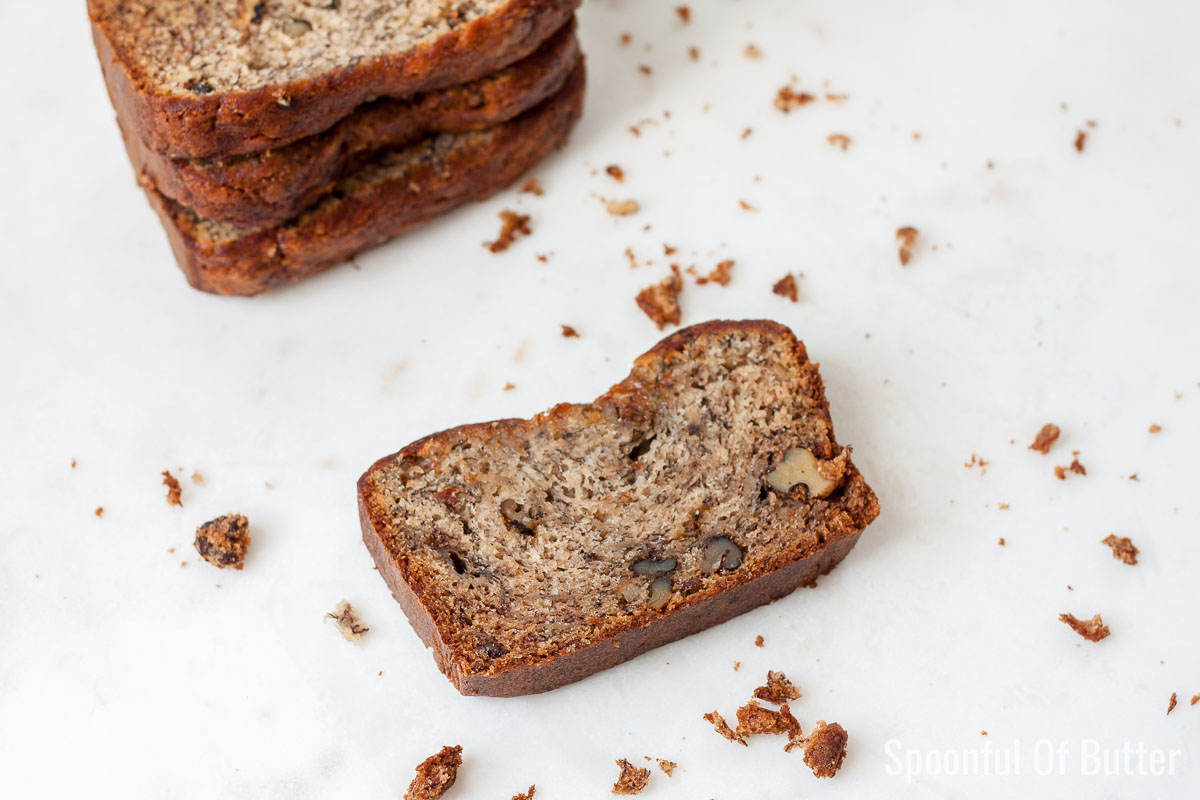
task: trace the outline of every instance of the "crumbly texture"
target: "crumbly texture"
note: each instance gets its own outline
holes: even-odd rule
[[[1177,693],[1172,691],[1168,704],[1166,713],[1169,715],[1175,708],[1177,704]]]
[[[702,717],[711,724],[712,724],[716,732],[728,740],[742,744],[744,746],[748,746],[747,741],[732,728],[728,724],[724,717],[716,710],[707,713]]]
[[[1033,442],[1029,445],[1028,449],[1037,451],[1043,454],[1048,454],[1051,448],[1060,436],[1060,429],[1052,423],[1046,423],[1038,432]]]
[[[731,280],[731,272],[735,262],[732,260],[724,260],[715,265],[714,269],[706,276],[701,276],[696,278],[697,285],[703,285],[710,282],[714,282],[722,286],[728,285]]]
[[[615,761],[620,768],[620,775],[612,788],[612,794],[619,795],[632,795],[640,793],[648,784],[650,776],[650,769],[635,766],[625,759]]]
[[[1082,620],[1069,613],[1059,614],[1059,620],[1067,625],[1078,634],[1085,639],[1092,642],[1097,642],[1109,636],[1111,631],[1103,622],[1100,614],[1096,614],[1089,620]]]
[[[334,612],[327,613],[324,617],[335,621],[343,637],[348,641],[357,642],[369,631],[368,627],[362,624],[352,606],[347,601],[343,600],[338,603]]]
[[[669,777],[673,777],[674,770],[678,767],[678,763],[664,759],[657,759],[658,765],[661,771]]]
[[[246,554],[251,542],[247,517],[240,514],[227,514],[212,520],[200,526],[197,530],[194,544],[197,551],[204,560],[220,568],[243,569]]]
[[[1114,534],[1110,534],[1106,538],[1100,541],[1111,548],[1113,557],[1121,561],[1126,564],[1133,565],[1137,565],[1137,556],[1139,552],[1138,548],[1134,545],[1129,537],[1118,537]]]
[[[777,705],[781,705],[789,701],[798,699],[802,696],[800,691],[787,677],[784,673],[771,670],[767,674],[766,684],[755,689],[752,697]]]
[[[167,488],[167,493],[166,498],[169,505],[182,507],[181,495],[182,491],[179,481],[165,469],[162,473],[162,482]]]
[[[579,49],[572,20],[527,58],[478,80],[402,98],[382,99],[362,106],[326,130],[288,145],[257,153],[196,159],[172,158],[152,150],[129,130],[124,140],[134,164],[161,193],[205,218],[250,228],[281,224],[315,202],[339,181],[389,151],[409,146],[432,134],[482,130],[513,119],[559,91],[579,62]]]
[[[536,785],[531,785],[526,792],[517,794],[512,797],[512,800],[533,800],[536,790]]]
[[[458,770],[462,763],[462,746],[445,746],[437,753],[424,760],[416,769],[416,775],[404,796],[404,800],[439,800],[456,781]]]
[[[797,738],[801,735],[801,727],[785,702],[778,711],[760,706],[754,699],[736,711],[738,723],[735,733],[740,737],[757,734],[783,734],[792,739]]]
[[[909,263],[919,235],[918,229],[910,226],[905,226],[900,228],[896,232],[896,238],[899,245],[898,250],[899,261],[903,267]]]
[[[680,324],[681,314],[678,297],[683,287],[682,277],[677,266],[672,266],[672,274],[661,282],[642,289],[635,298],[637,305],[655,324],[661,330],[667,326]]]
[[[807,738],[804,753],[804,763],[812,769],[814,775],[819,778],[833,777],[841,766],[846,753],[848,735],[842,726],[836,722],[827,724],[824,720],[818,720]]]
[[[772,291],[776,294],[788,299],[794,303],[798,302],[798,286],[793,274],[790,272],[772,286]]]
[[[585,80],[582,62],[561,90],[548,100],[511,121],[481,131],[433,136],[417,145],[389,153],[340,181],[330,194],[285,224],[251,231],[199,217],[192,210],[163,196],[144,175],[143,186],[162,220],[181,269],[194,288],[221,294],[251,295],[315,274],[466,202],[483,198],[517,179],[563,141],[581,113]]]
[[[498,212],[502,223],[498,239],[486,245],[491,253],[499,253],[507,250],[519,235],[527,236],[531,234],[530,219],[529,215],[522,215],[507,209]]]

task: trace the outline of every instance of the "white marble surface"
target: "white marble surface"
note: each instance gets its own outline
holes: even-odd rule
[[[1194,43],[1200,16],[1195,3],[694,2],[687,28],[664,2],[588,2],[579,17],[591,73],[587,114],[568,147],[537,170],[545,197],[504,192],[308,283],[249,301],[210,297],[187,289],[126,162],[92,50],[81,2],[5,3],[0,4],[3,199],[0,220],[0,784],[6,797],[401,797],[416,763],[445,743],[462,743],[467,759],[451,798],[504,798],[536,781],[539,798],[607,797],[617,758],[668,757],[682,765],[672,780],[656,772],[645,798],[940,797],[1197,797],[1200,784],[1200,657],[1197,524],[1200,79]],[[553,694],[510,700],[460,698],[438,672],[375,572],[359,538],[353,482],[371,461],[428,432],[458,423],[535,412],[563,399],[588,400],[616,381],[660,336],[631,297],[664,274],[663,241],[703,271],[725,257],[737,261],[730,286],[686,286],[683,319],[773,317],[793,327],[821,363],[837,426],[885,508],[848,560],[818,586]],[[700,717],[715,706],[730,716],[769,667],[784,670],[806,690],[795,710],[803,723],[838,719],[852,735],[845,767],[834,781],[819,781],[773,737],[740,749],[717,737]],[[189,544],[196,524],[233,509],[250,516],[255,541],[244,573],[220,573],[197,559]],[[1017,777],[903,775],[890,756],[980,750],[1021,750]],[[1174,777],[1082,775],[1086,742],[1177,751]],[[485,251],[505,206],[532,214],[534,233],[500,256]],[[321,615],[346,597],[373,629],[359,647],[345,643]],[[850,95],[781,115],[770,101],[793,74],[797,89]],[[1087,644],[1056,620],[1061,611],[1104,615],[1113,635]],[[1131,536],[1143,553],[1136,568],[1114,561],[1099,540],[1112,531]],[[183,509],[167,506],[158,472],[203,473],[202,487],[184,479]],[[922,237],[908,268],[898,266],[893,232],[914,224]],[[769,286],[790,269],[804,272],[798,305],[772,295]],[[1050,419],[1064,435],[1049,457],[1024,447]],[[1089,473],[1060,483],[1050,471],[1076,448]],[[1035,762],[1039,739],[1068,745],[1064,764]],[[637,216],[610,218],[599,198],[637,198]],[[1071,145],[1086,120],[1096,121],[1081,155]],[[845,153],[824,140],[837,131],[854,139]],[[628,175],[621,186],[602,173],[613,162]],[[986,471],[962,466],[974,452],[988,461]],[[625,247],[653,265],[629,269]],[[559,323],[575,325],[582,338],[561,339]]]

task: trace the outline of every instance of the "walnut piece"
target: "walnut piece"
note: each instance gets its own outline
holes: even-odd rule
[[[357,642],[369,631],[368,627],[362,624],[353,608],[346,600],[342,600],[338,604],[334,612],[326,613],[325,618],[335,620],[342,635],[347,641]]]
[[[783,459],[777,467],[765,476],[767,483],[777,492],[788,493],[796,486],[802,484],[806,486],[810,499],[817,499],[826,497],[835,490],[840,483],[843,475],[845,459],[844,455],[828,461],[819,461],[811,451],[804,448],[791,448],[785,452]]]

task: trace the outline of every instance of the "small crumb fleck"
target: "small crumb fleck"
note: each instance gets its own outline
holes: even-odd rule
[[[673,773],[678,765],[677,763],[664,759],[658,759],[657,762],[661,770],[669,777],[673,777]]]
[[[678,266],[672,265],[672,275],[661,282],[642,289],[635,298],[637,305],[656,325],[661,330],[668,325],[679,325],[681,320],[681,311],[678,301],[678,296],[684,286]]]
[[[1154,434],[1160,432],[1162,429],[1160,425],[1156,424],[1151,424],[1148,429],[1148,433]]]
[[[691,17],[690,7],[686,5],[679,5],[675,10],[677,15],[684,24],[690,23]]]
[[[516,388],[515,384],[507,381],[503,388],[504,391],[511,391]]]
[[[619,38],[620,45],[629,45],[632,41],[632,34],[628,33],[622,33]]]
[[[1046,423],[1039,431],[1035,437],[1034,441],[1029,445],[1028,449],[1037,451],[1043,454],[1048,454],[1052,445],[1056,442],[1060,435],[1060,429],[1055,425],[1051,423]]]
[[[841,150],[846,151],[852,142],[851,138],[849,136],[839,133],[835,133],[827,136],[827,141],[831,146],[840,147]]]
[[[1006,546],[1006,541],[1004,537],[1000,537],[998,540],[998,545],[1001,546]]]
[[[652,74],[652,69],[649,65],[643,64],[639,64],[637,67],[638,71],[647,76]]]
[[[906,266],[912,256],[912,252],[918,237],[918,230],[910,226],[906,226],[899,228],[896,232],[896,238],[899,243],[899,259],[902,266]]]
[[[1059,614],[1059,620],[1073,629],[1078,635],[1092,642],[1097,642],[1109,636],[1111,631],[1103,622],[1100,614],[1096,614],[1089,620],[1082,620],[1069,613]]]
[[[536,785],[531,785],[526,792],[517,794],[512,797],[512,800],[532,800],[536,791]]]
[[[532,232],[529,223],[530,219],[529,215],[521,215],[506,209],[498,213],[502,223],[501,230],[498,238],[494,242],[484,244],[492,253],[499,253],[507,250],[516,239],[518,234],[528,235]]]
[[[621,771],[617,780],[613,785],[612,794],[619,795],[632,795],[640,793],[647,786],[650,776],[650,769],[635,766],[626,759],[620,759],[616,761]]]
[[[1067,467],[1059,466],[1054,466],[1054,475],[1061,480],[1065,480],[1066,476],[1068,472],[1085,476],[1087,475],[1086,469],[1079,461],[1077,457],[1074,457],[1071,463]]]
[[[735,661],[733,665],[733,670],[736,672],[740,670],[741,662],[739,661]]]
[[[1194,706],[1200,703],[1200,694],[1196,694],[1191,697],[1189,705]]]
[[[607,202],[606,207],[607,212],[611,215],[618,216],[626,216],[634,214],[639,211],[639,206],[638,201],[631,199],[625,200],[611,200]]]
[[[794,110],[815,101],[815,97],[811,94],[807,92],[797,92],[787,85],[779,89],[773,103],[776,109],[784,113],[789,113]]]
[[[1009,510],[1010,506],[1009,503],[1002,502],[998,504],[998,510]]]
[[[781,279],[773,285],[772,292],[786,298],[794,303],[798,302],[798,286],[792,273],[789,272]]]
[[[104,512],[103,506],[99,506],[95,509],[94,513],[96,517],[102,517]]]
[[[167,488],[167,493],[166,498],[169,505],[182,507],[181,496],[181,487],[179,481],[166,470],[161,473],[163,478],[162,482]]]
[[[562,323],[561,328],[561,334],[563,338],[579,338],[579,333],[571,326]]]
[[[752,128],[746,127],[741,134],[740,138],[744,140],[748,138],[752,135]]]
[[[535,178],[530,178],[525,182],[520,191],[538,196],[542,196],[544,191],[539,181]]]
[[[1134,546],[1129,537],[1118,537],[1114,534],[1110,534],[1100,542],[1110,547],[1112,551],[1113,558],[1121,561],[1126,564],[1133,565],[1137,565],[1137,556],[1139,552],[1138,548]]]
[[[1172,691],[1168,704],[1166,713],[1169,715],[1175,708],[1177,704],[1177,693]]]
[[[758,635],[755,639],[754,643],[756,647],[760,647],[760,648],[764,647],[765,641],[763,635]]]
[[[734,265],[734,260],[723,260],[717,264],[713,270],[706,276],[699,276],[695,278],[697,285],[702,285],[712,282],[716,283],[722,286],[728,285],[731,279],[731,271]]]
[[[204,485],[205,481],[204,477],[198,470],[194,470],[191,476],[191,480],[194,485]]]
[[[763,52],[755,45],[752,43],[745,46],[744,53],[746,57],[755,60],[763,59]]]
[[[688,47],[688,52],[689,58],[693,61],[698,61],[700,57],[700,49],[694,46]]]
[[[738,202],[740,207],[744,210],[753,212],[759,210],[751,204],[744,200],[739,199]]]
[[[73,458],[70,465],[73,470],[77,467],[77,463],[76,459]]]
[[[712,724],[717,733],[732,742],[740,743],[744,746],[749,746],[744,738],[736,733],[727,723],[721,714],[717,710],[704,715],[703,718]]]
[[[1084,150],[1087,137],[1087,133],[1080,128],[1074,141],[1074,146],[1078,153],[1082,153]]]
[[[605,172],[615,180],[618,182],[624,182],[624,175],[623,171],[619,166],[614,164],[606,167]]]
[[[777,705],[783,705],[789,701],[799,699],[802,695],[800,691],[787,677],[785,673],[771,670],[767,673],[766,683],[753,691],[752,697]]]
[[[671,246],[665,243],[663,245],[664,255],[671,255],[677,253],[677,248]]]
[[[325,614],[325,619],[332,619],[336,622],[342,636],[348,641],[357,642],[369,631],[368,627],[362,624],[352,606],[346,600],[341,600],[336,607],[335,611]]]

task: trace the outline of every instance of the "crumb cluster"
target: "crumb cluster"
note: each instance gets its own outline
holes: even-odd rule
[[[508,249],[519,235],[531,235],[530,217],[506,209],[499,212],[502,224],[499,236],[496,240],[486,245],[491,253],[499,253]]]
[[[648,784],[650,776],[650,769],[639,767],[632,764],[626,759],[620,759],[616,761],[621,770],[617,780],[612,787],[612,794],[619,795],[632,795],[640,793]]]

